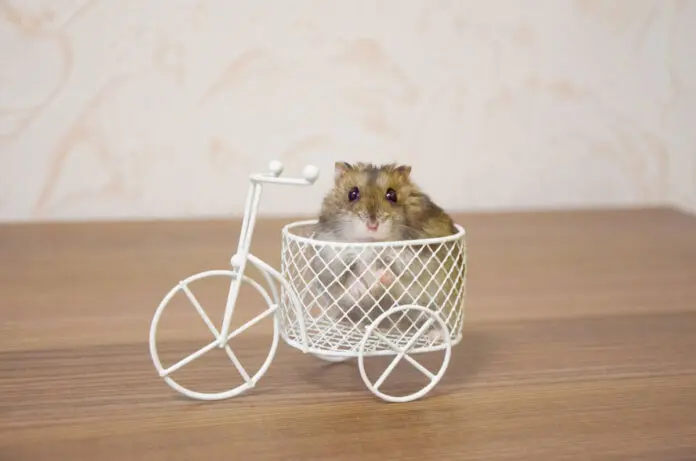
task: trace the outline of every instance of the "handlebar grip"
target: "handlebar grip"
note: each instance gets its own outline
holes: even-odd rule
[[[277,177],[282,173],[284,168],[283,164],[280,161],[274,160],[270,162],[269,161],[268,169],[272,176]]]
[[[317,179],[319,175],[319,169],[313,165],[306,165],[303,169],[302,174],[302,178],[283,178],[279,177],[283,170],[283,166],[281,162],[275,160],[270,162],[268,166],[269,172],[260,174],[254,174],[249,177],[253,181],[274,184],[297,185],[312,185]]]
[[[312,165],[306,165],[303,169],[302,174],[305,180],[306,180],[311,183],[314,183],[317,179],[319,175],[319,170],[316,166]]]

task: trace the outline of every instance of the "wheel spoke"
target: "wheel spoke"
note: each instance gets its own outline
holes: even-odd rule
[[[219,340],[220,335],[210,319],[205,312],[197,299],[193,293],[192,293],[187,284],[183,283],[180,286],[206,325],[217,340]]]
[[[428,377],[431,381],[435,379],[436,375],[434,374],[420,363],[413,358],[407,354],[404,357],[407,361],[422,373]]]
[[[395,357],[379,378],[374,384],[374,387],[377,391],[379,388],[405,355],[405,353],[401,352]]]
[[[231,345],[226,344],[226,340],[231,339],[244,332],[255,324],[277,311],[278,307],[259,283],[251,278],[229,270],[211,270],[198,273],[178,282],[165,296],[160,303],[151,322],[149,338],[150,354],[159,375],[171,387],[176,391],[191,398],[203,400],[216,400],[234,397],[255,386],[259,379],[265,374],[275,355],[280,337],[278,319],[273,318],[273,340],[268,354],[265,360],[258,370],[247,370],[236,355]],[[228,278],[234,281],[241,277],[242,282],[249,284],[263,300],[268,309],[231,333],[227,332],[223,335],[222,331],[218,330],[213,322],[189,286],[191,282],[201,279],[218,276]],[[173,365],[165,369],[160,360],[156,345],[157,337],[157,329],[163,312],[178,291],[183,291],[189,301],[205,324],[215,340],[177,362]],[[216,348],[224,349],[228,357],[243,380],[241,384],[221,392],[198,392],[187,388],[176,382],[172,375],[198,358]],[[274,297],[277,297],[275,288],[271,285]],[[269,283],[272,279],[266,278]],[[228,305],[230,300],[228,295]]]
[[[414,335],[408,342],[404,348],[402,349],[395,345],[387,338],[375,329],[373,332],[393,350],[398,353],[396,356],[374,384],[374,389],[378,390],[383,383],[393,371],[400,361],[404,358],[423,374],[430,378],[431,381],[435,379],[435,375],[417,361],[408,355],[408,351],[412,348],[415,343],[421,336],[435,321],[431,316],[425,323]]]
[[[182,289],[215,338],[219,341],[220,334],[187,284],[181,284]],[[238,372],[248,385],[252,380],[248,373],[230,347],[226,344],[225,350],[229,358],[234,365]],[[265,311],[260,314],[234,331],[228,336],[228,340],[240,334],[270,314],[274,312],[277,306],[273,308]],[[170,374],[211,349],[209,345],[188,357],[165,371],[166,374]]]
[[[266,317],[274,313],[277,309],[278,305],[274,304],[274,305],[265,311],[258,315],[235,330],[228,335],[227,340],[228,341],[240,334]]]
[[[430,317],[425,323],[414,335],[408,342],[404,348],[404,351],[408,352],[422,335],[435,321],[434,317]]]
[[[415,343],[430,326],[434,321],[431,317],[415,334],[409,341],[403,349],[402,349],[389,340],[388,338],[376,329],[373,330],[373,333],[389,347],[393,350],[398,353],[404,352],[408,352],[412,348]]]
[[[381,314],[367,329],[360,344],[358,359],[358,365],[363,382],[377,397],[390,402],[407,402],[419,399],[428,393],[441,379],[449,363],[451,354],[451,343],[446,323],[438,314],[424,307],[412,305],[395,307]],[[433,324],[437,324],[445,333],[446,340],[444,346],[445,357],[438,372],[432,372],[409,354],[422,336]],[[429,379],[429,383],[416,392],[402,396],[396,396],[383,393],[379,389],[403,358]],[[412,310],[427,314],[430,318],[423,322],[414,334],[408,334],[419,322],[414,325],[404,334],[397,338],[390,337],[388,333],[381,333],[378,328],[379,324],[389,316],[406,310]],[[387,344],[388,348],[378,348],[379,352],[388,352],[390,348],[396,356],[382,373],[377,380],[373,381],[368,377],[365,367],[365,358],[375,354],[365,350],[371,336],[376,336],[376,341]]]
[[[376,336],[384,342],[390,348],[397,353],[397,354],[402,352],[402,349],[397,346],[390,341],[387,337],[377,330],[376,329],[372,331]]]
[[[216,340],[203,347],[197,351],[191,354],[178,362],[160,373],[160,377],[165,377],[174,372],[213,349],[219,344],[217,338]]]
[[[229,358],[235,366],[242,377],[247,384],[251,383],[251,379],[247,372],[229,346],[226,346],[225,349]]]

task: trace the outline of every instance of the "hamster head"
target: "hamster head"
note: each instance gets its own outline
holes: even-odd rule
[[[368,163],[357,163],[337,162],[335,166],[334,183],[332,188],[324,198],[319,219],[319,224],[324,232],[346,241],[386,241],[402,239],[406,228],[410,201],[415,200],[417,189],[410,179],[411,167],[407,165],[386,164],[380,166]]]

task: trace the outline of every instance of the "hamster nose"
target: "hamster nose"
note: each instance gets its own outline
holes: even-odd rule
[[[366,223],[367,228],[371,231],[375,231],[378,229],[379,225],[378,221],[375,219],[368,219]]]

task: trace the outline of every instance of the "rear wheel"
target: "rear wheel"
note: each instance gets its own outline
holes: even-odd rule
[[[375,396],[389,402],[409,402],[423,397],[436,386],[443,376],[448,366],[451,355],[451,342],[448,327],[439,315],[431,310],[417,305],[406,305],[392,308],[380,315],[366,330],[359,348],[358,363],[361,376],[365,384]],[[429,379],[428,383],[419,390],[410,394],[398,396],[386,394],[379,389],[394,370],[401,360],[406,360]],[[440,329],[439,336],[444,343],[444,356],[440,367],[437,373],[433,373],[415,359],[409,354],[428,332],[433,324]],[[403,313],[407,311],[411,311],[416,314],[428,318],[416,332],[397,344],[381,333],[378,327],[386,318],[398,313]],[[366,355],[365,347],[368,342],[374,343],[375,341],[385,343],[392,353],[387,354],[395,357],[379,377],[373,383],[367,375],[364,362]],[[443,350],[442,346],[432,348],[433,351]],[[418,348],[422,349],[420,343]]]

